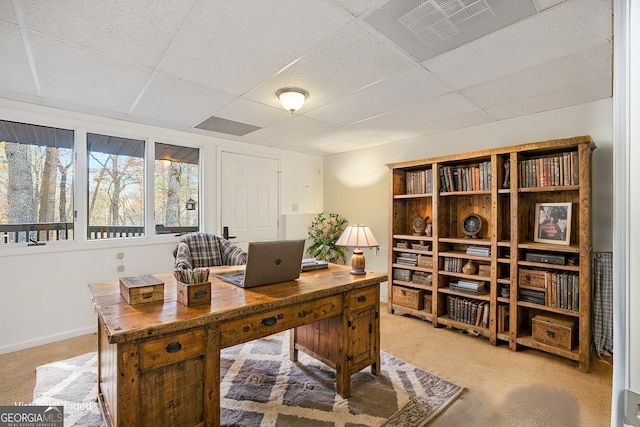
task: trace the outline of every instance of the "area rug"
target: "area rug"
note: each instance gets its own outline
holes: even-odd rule
[[[291,362],[288,357],[289,345],[288,331],[223,350],[221,356],[221,414],[223,426],[277,426],[334,427],[383,426],[394,427],[425,426],[452,403],[463,391],[462,387],[435,376],[384,352],[381,353],[382,363],[381,375],[373,376],[368,367],[351,377],[351,396],[344,400],[335,391],[335,372],[320,362],[300,352],[298,362]],[[33,405],[63,405],[65,409],[65,426],[100,427],[104,425],[97,402],[97,357],[96,352],[37,367]]]

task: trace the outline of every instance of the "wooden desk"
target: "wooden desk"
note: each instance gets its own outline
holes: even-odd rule
[[[245,290],[212,277],[212,305],[188,307],[176,301],[176,282],[171,273],[155,275],[165,282],[165,301],[131,306],[120,296],[118,282],[91,284],[90,288],[98,316],[99,392],[104,413],[111,426],[220,426],[220,349],[291,329],[291,359],[296,360],[298,351],[303,351],[322,361],[336,370],[337,393],[346,398],[350,392],[350,375],[370,365],[373,374],[379,374],[380,364],[379,337],[379,286],[388,276],[376,272],[357,277],[349,274],[350,268],[331,264],[329,269],[302,273],[298,281],[264,286]]]

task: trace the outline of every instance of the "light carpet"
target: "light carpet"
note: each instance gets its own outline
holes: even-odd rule
[[[289,345],[288,331],[223,350],[221,356],[221,425],[226,426],[299,426],[311,427],[406,426],[425,426],[462,394],[463,388],[422,370],[382,351],[381,375],[373,376],[368,368],[353,375],[351,379],[351,396],[344,400],[335,391],[335,372],[320,362],[300,352],[298,362],[291,362],[288,357]],[[104,425],[97,402],[97,353],[90,353],[77,357],[37,367],[33,405],[65,405],[65,426],[100,427]]]

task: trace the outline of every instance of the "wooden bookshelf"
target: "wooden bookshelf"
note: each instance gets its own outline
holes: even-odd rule
[[[506,343],[513,350],[532,348],[562,356],[577,362],[581,371],[590,370],[591,316],[591,155],[596,146],[588,135],[390,164],[390,213],[388,305],[390,313],[401,312],[430,321],[433,325],[465,330],[471,334],[487,337],[490,344]],[[400,286],[431,295],[430,312],[400,305],[393,301],[394,286]],[[541,318],[556,318],[560,324],[574,324],[576,337],[570,350],[563,348],[566,331],[544,330],[546,343],[540,337]],[[431,223],[430,235],[416,235],[412,224],[418,215]],[[481,219],[480,231],[474,232],[477,223],[465,221],[471,213]],[[431,256],[431,265],[418,263],[418,257]],[[430,281],[425,285],[425,275],[430,275]]]

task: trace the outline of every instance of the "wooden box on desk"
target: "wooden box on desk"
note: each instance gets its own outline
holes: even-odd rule
[[[187,284],[179,281],[177,281],[177,300],[184,305],[189,306],[208,304],[211,304],[211,282]]]
[[[577,325],[575,321],[564,318],[560,318],[542,315],[538,315],[532,318],[532,331],[533,339],[537,341],[567,350],[571,350],[577,343]]]
[[[120,293],[127,302],[132,305],[143,303],[155,302],[164,300],[164,282],[151,275],[141,275],[143,276],[125,277],[119,279],[120,289]]]

